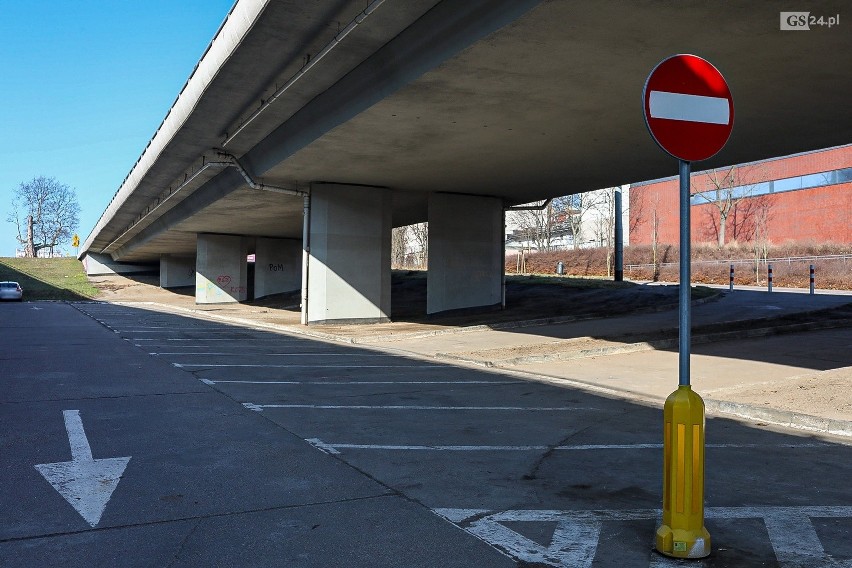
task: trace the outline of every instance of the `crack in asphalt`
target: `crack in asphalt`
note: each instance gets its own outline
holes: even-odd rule
[[[567,445],[570,440],[596,427],[601,423],[612,419],[612,416],[605,416],[591,422],[593,423],[588,424],[583,428],[569,434],[557,442],[549,445],[547,449],[539,456],[533,464],[529,472],[521,476],[521,480],[529,481],[536,480],[540,469],[544,462],[552,456],[555,452],[557,447]],[[626,410],[622,410],[621,415],[626,414]]]

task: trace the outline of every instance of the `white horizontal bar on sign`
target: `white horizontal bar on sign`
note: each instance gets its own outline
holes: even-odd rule
[[[651,91],[649,100],[650,114],[652,118],[727,125],[730,121],[730,112],[729,103],[726,98],[711,97],[659,91]]]

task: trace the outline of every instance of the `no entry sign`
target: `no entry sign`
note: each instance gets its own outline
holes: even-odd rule
[[[727,142],[733,126],[734,112],[732,96],[724,77],[711,63],[695,55],[681,54],[666,58],[654,68],[647,79],[643,92],[645,122],[652,136],[659,146],[676,158],[689,162],[704,160],[716,154]]]
[[[679,387],[666,401],[664,408],[664,493],[662,523],[656,530],[656,549],[664,555],[680,558],[703,558],[711,553],[710,536],[704,525],[704,404],[701,398],[691,390],[690,375],[691,313],[691,231],[690,178],[691,162],[707,159],[717,153],[727,141],[732,129],[734,112],[731,94],[724,78],[712,64],[697,56],[680,54],[665,59],[652,70],[643,89],[644,118],[650,133],[659,146],[678,159],[680,216],[679,339]],[[692,455],[692,460],[674,459],[673,440],[677,440],[679,456]]]

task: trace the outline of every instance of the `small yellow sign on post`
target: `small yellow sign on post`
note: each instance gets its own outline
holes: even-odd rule
[[[79,247],[80,242],[79,241],[79,236],[76,234],[74,234],[72,238],[72,246],[75,247]]]

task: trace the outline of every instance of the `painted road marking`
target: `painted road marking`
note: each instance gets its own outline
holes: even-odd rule
[[[188,348],[207,349],[211,347],[208,345],[180,345],[180,347],[185,349]],[[143,345],[140,343],[132,343],[136,347],[148,349],[152,348],[152,344],[147,344]],[[125,338],[126,341],[130,342],[135,341],[129,338]],[[144,340],[136,340],[137,341],[146,341]]]
[[[105,323],[106,326],[124,332],[155,333],[164,333],[172,331],[215,331],[219,332],[226,331],[235,331],[231,328],[225,329],[221,327],[183,326],[125,326],[127,325],[116,326]]]
[[[225,333],[235,335],[240,334],[242,338],[246,334],[251,333],[255,330],[243,329],[245,328],[227,329],[187,328],[172,328],[160,330],[127,329],[109,328],[118,333],[154,334],[162,333],[169,334],[173,333],[190,332],[217,333]]]
[[[308,353],[257,353],[240,351],[238,352],[188,352],[184,353],[178,352],[150,352],[149,355],[186,356],[242,356],[273,357],[307,356],[328,357],[396,357],[395,355],[387,354],[357,353],[328,353],[324,352]]]
[[[207,368],[221,368],[225,367],[232,368],[236,367],[239,368],[332,368],[355,369],[384,368],[403,368],[407,369],[418,368],[447,368],[447,365],[418,364],[404,365],[318,365],[292,364],[273,365],[265,364],[225,364],[191,363],[185,364],[175,363],[171,364],[178,368],[196,367]]]
[[[375,444],[331,443],[317,438],[312,438],[305,441],[328,453],[341,454],[340,450],[349,449],[387,451],[439,451],[462,452],[496,452],[507,451],[511,452],[532,451],[581,451],[662,449],[664,445],[657,443],[623,444],[596,444],[551,446],[541,445],[397,445]],[[803,448],[826,447],[831,445],[826,443],[803,443],[801,444],[706,444],[707,448],[739,449],[768,448]]]
[[[432,384],[439,385],[458,385],[523,384],[523,381],[479,381],[475,380],[465,381],[444,380],[422,381],[347,381],[343,380],[329,381],[267,381],[259,380],[255,381],[241,380],[217,380],[201,379],[201,381],[209,385],[221,383],[238,384],[259,384],[308,385],[332,385],[336,386],[363,385],[428,385]]]
[[[34,465],[39,472],[86,521],[93,527],[97,525],[131,457],[94,459],[82,423],[79,410],[64,410],[63,414],[72,456],[72,461]]]
[[[592,510],[586,511],[522,510],[494,512],[484,509],[434,509],[436,513],[470,533],[484,540],[519,561],[557,567],[590,568],[595,556],[603,523],[616,521],[659,520],[662,514],[660,509]],[[781,568],[822,567],[851,568],[852,561],[834,559],[826,553],[812,522],[812,518],[852,518],[852,506],[769,507],[705,507],[705,519],[761,519],[765,524],[771,545]],[[545,546],[510,529],[504,524],[515,522],[547,522],[556,524],[550,543]],[[668,566],[681,564],[663,559],[651,551],[648,566]]]
[[[180,341],[187,342],[191,341],[204,342],[225,341],[234,342],[235,338],[135,338],[127,338],[132,341]],[[280,342],[287,341],[271,337],[251,337],[252,342],[255,343],[261,341],[273,341]],[[240,337],[236,339],[247,339],[247,337]],[[292,340],[295,341],[306,341],[304,340]]]
[[[265,409],[306,409],[329,410],[406,410],[429,411],[548,411],[573,411],[582,410],[599,411],[599,408],[579,407],[498,407],[476,406],[437,406],[415,405],[321,405],[299,404],[265,404],[243,403],[243,406],[251,410],[258,411]]]
[[[221,326],[219,327],[210,327],[206,328],[199,326],[170,326],[166,325],[160,326],[140,325],[138,326],[122,326],[121,331],[129,331],[150,329],[151,330],[178,330],[201,331],[224,331]]]

